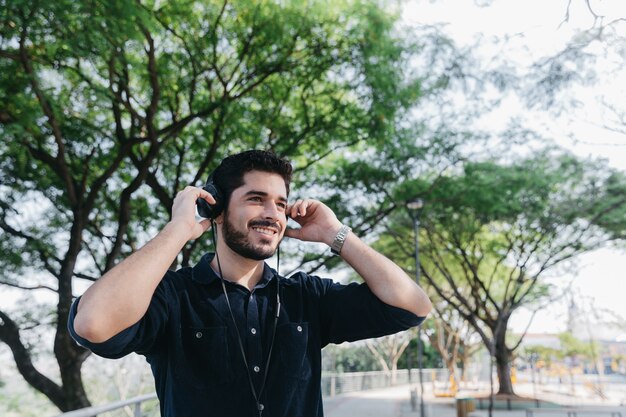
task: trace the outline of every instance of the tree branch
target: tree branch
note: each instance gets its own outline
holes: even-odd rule
[[[24,345],[20,337],[19,329],[15,322],[10,319],[6,313],[0,310],[0,340],[8,345],[12,352],[18,370],[24,379],[33,387],[44,394],[58,407],[63,410],[65,399],[65,395],[61,387],[36,369],[32,361],[31,354]]]
[[[5,285],[16,288],[24,290],[35,290],[44,289],[49,290],[56,293],[58,290],[55,288],[45,285],[42,284],[33,286],[27,286],[21,285],[7,281],[3,280],[0,280],[0,285]]]
[[[31,86],[46,117],[50,126],[51,126],[54,139],[57,146],[57,155],[55,159],[57,170],[57,175],[64,181],[70,203],[75,208],[78,204],[78,197],[76,193],[74,181],[69,171],[65,157],[65,146],[60,125],[54,112],[48,100],[42,92],[25,46],[27,35],[27,25],[24,25],[19,42],[20,59],[25,72],[29,77]]]

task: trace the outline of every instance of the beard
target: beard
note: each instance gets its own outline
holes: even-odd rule
[[[229,220],[228,212],[224,211],[224,220],[222,230],[224,240],[228,247],[236,253],[246,258],[256,260],[258,261],[268,259],[275,253],[276,249],[269,246],[269,240],[267,245],[260,244],[256,245],[252,244],[246,233],[238,230],[235,227]],[[274,225],[274,223],[267,221],[260,220],[251,222],[249,226],[269,226]]]

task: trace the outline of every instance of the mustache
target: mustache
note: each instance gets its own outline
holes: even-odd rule
[[[255,221],[251,221],[249,225],[251,226],[249,227],[272,227],[281,230],[280,224],[277,222],[272,222],[268,220],[257,220]]]

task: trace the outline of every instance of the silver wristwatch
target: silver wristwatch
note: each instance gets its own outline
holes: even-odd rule
[[[352,229],[348,226],[342,225],[330,247],[331,249],[331,253],[335,255],[339,255],[346,239],[349,233]]]

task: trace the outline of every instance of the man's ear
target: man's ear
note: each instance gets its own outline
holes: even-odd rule
[[[217,224],[222,224],[224,220],[224,211],[222,211],[222,213],[215,218],[214,221]]]

